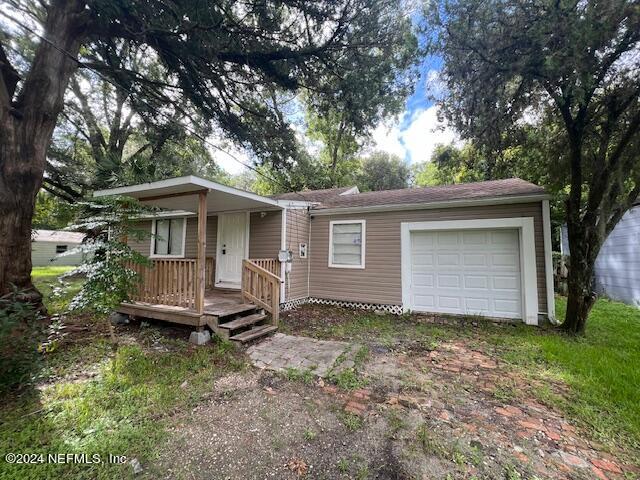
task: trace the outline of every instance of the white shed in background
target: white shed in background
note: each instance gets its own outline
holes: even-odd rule
[[[596,260],[595,269],[595,287],[598,294],[632,305],[640,307],[640,204],[636,203],[623,217],[618,224],[610,234],[602,247]],[[561,250],[563,255],[570,255],[566,226],[563,225],[561,235]]]
[[[71,250],[81,244],[85,236],[84,233],[78,232],[47,230],[34,230],[32,240],[32,252],[31,257],[33,266],[47,266],[56,265],[60,266],[67,265],[72,266],[79,265],[83,260],[83,253],[76,253],[59,257],[60,254]]]

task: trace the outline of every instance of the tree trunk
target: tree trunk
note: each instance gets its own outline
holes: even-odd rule
[[[4,97],[0,105],[0,295],[16,288],[25,291],[27,300],[41,303],[41,296],[31,282],[31,229],[35,198],[41,186],[46,162],[46,154],[58,116],[62,108],[64,93],[77,64],[74,60],[78,54],[85,27],[85,2],[74,0],[57,0],[50,4],[43,34],[50,42],[41,40],[18,98],[12,102],[13,92]]]
[[[565,318],[562,327],[566,332],[579,335],[584,334],[588,315],[596,300],[596,295],[593,290],[593,280],[594,266],[578,259],[574,262],[574,257],[572,251],[569,269],[567,308]]]

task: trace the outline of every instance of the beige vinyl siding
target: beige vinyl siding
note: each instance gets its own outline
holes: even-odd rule
[[[152,230],[152,220],[139,222],[134,228],[141,231],[147,232],[146,236],[140,240],[136,239],[134,235],[131,235],[128,241],[129,246],[142,255],[149,256],[151,251],[151,245],[152,239],[150,235]],[[197,255],[197,217],[189,217],[187,220],[185,243],[185,258],[195,258]],[[207,216],[206,256],[215,258],[216,254],[217,232],[217,216]]]
[[[84,256],[82,252],[72,254],[59,257],[56,251],[56,245],[66,245],[69,252],[81,244],[62,242],[50,242],[36,241],[32,243],[31,258],[33,266],[49,266],[53,265],[60,266],[76,266],[81,264]]]
[[[405,222],[521,217],[534,217],[534,227],[539,307],[540,312],[547,312],[545,276],[543,231],[541,202],[531,203],[403,211],[395,211],[337,215],[316,215],[311,222],[311,242],[309,247],[310,271],[310,297],[347,301],[402,305],[401,272],[401,254],[400,223]],[[329,225],[330,220],[366,220],[366,269],[345,269],[328,267]]]
[[[282,214],[280,210],[277,211],[265,211],[264,218],[260,212],[254,212],[250,214],[249,253],[249,258],[277,258],[281,245]]]
[[[305,243],[309,244],[309,238],[310,218],[306,209],[288,209],[286,214],[287,226],[287,248],[293,252],[293,261],[291,271],[287,282],[286,299],[288,301],[309,296],[308,283],[308,270],[309,254],[306,259],[299,258],[299,243]]]

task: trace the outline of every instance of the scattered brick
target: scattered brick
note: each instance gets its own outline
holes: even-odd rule
[[[560,455],[562,459],[568,466],[580,468],[586,468],[588,465],[586,461],[581,458],[577,456],[567,452],[561,451]]]
[[[325,393],[335,394],[339,391],[338,390],[336,386],[330,385],[328,385],[323,387],[323,391],[327,392]]]
[[[615,463],[607,460],[601,459],[590,459],[592,464],[600,469],[619,474],[623,473],[621,468]]]
[[[608,480],[608,479],[604,472],[596,466],[592,465],[591,468],[594,474],[601,480]]]
[[[438,415],[438,418],[444,421],[450,421],[450,415],[446,410],[442,410]]]
[[[562,435],[557,431],[553,429],[547,429],[546,434],[550,439],[557,442],[561,440],[562,439]]]
[[[521,461],[519,462],[525,463],[525,464],[529,462],[529,458],[523,453],[521,452],[517,452],[513,455]]]

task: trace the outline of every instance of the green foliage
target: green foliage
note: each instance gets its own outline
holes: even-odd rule
[[[339,416],[341,421],[346,428],[348,430],[352,432],[360,429],[363,425],[363,421],[361,417],[352,413],[342,412]]]
[[[91,232],[92,236],[79,249],[85,253],[85,262],[67,275],[84,275],[86,279],[69,306],[71,310],[89,310],[101,315],[108,315],[137,288],[140,278],[131,265],[149,265],[148,259],[130,247],[125,239],[133,237],[140,240],[150,233],[135,228],[135,220],[146,211],[134,199],[122,198],[108,198],[101,202],[81,204],[85,209],[79,222],[74,228]]]
[[[38,351],[38,347],[43,338],[44,328],[43,318],[33,305],[20,299],[22,293],[14,289],[14,291],[0,298],[0,394],[3,394],[16,387],[27,383],[35,374],[40,365],[40,355]]]
[[[37,196],[32,224],[34,229],[41,229],[58,230],[66,228],[72,221],[75,217],[75,210],[71,205],[57,197],[41,189]]]
[[[374,191],[406,188],[409,182],[411,171],[407,164],[397,156],[384,152],[375,152],[370,155],[362,159],[360,170],[362,172],[358,175],[357,182],[360,191]]]
[[[0,450],[4,452],[41,453],[72,453],[99,454],[103,460],[108,458],[108,454],[126,455],[129,460],[137,457],[146,469],[157,457],[159,448],[167,438],[170,420],[177,411],[188,411],[199,403],[203,395],[210,391],[213,379],[227,372],[238,370],[243,364],[235,361],[229,343],[221,343],[203,348],[190,349],[185,341],[172,341],[171,348],[164,352],[144,350],[140,345],[122,345],[114,354],[100,339],[89,344],[70,345],[70,350],[55,353],[52,357],[61,356],[57,363],[72,362],[75,368],[71,373],[96,368],[99,374],[86,381],[60,379],[53,385],[43,388],[38,395],[23,396],[0,405]],[[3,463],[0,472],[1,478],[40,479],[45,478],[96,479],[133,478],[131,464],[55,464],[46,462],[32,465]],[[180,387],[187,380],[186,387]]]
[[[444,66],[441,75],[446,92],[440,106],[450,125],[482,149],[486,174],[494,175],[493,168],[503,161],[515,164],[515,173],[523,163],[526,171],[546,180],[540,183],[566,196],[566,219],[573,262],[569,282],[569,311],[563,327],[568,333],[583,333],[592,301],[594,264],[600,249],[609,233],[640,195],[640,94],[639,83],[640,59],[637,54],[640,43],[640,11],[635,0],[613,0],[606,2],[559,2],[547,0],[538,3],[518,0],[445,0],[429,4],[426,11],[432,52],[443,58]]]

